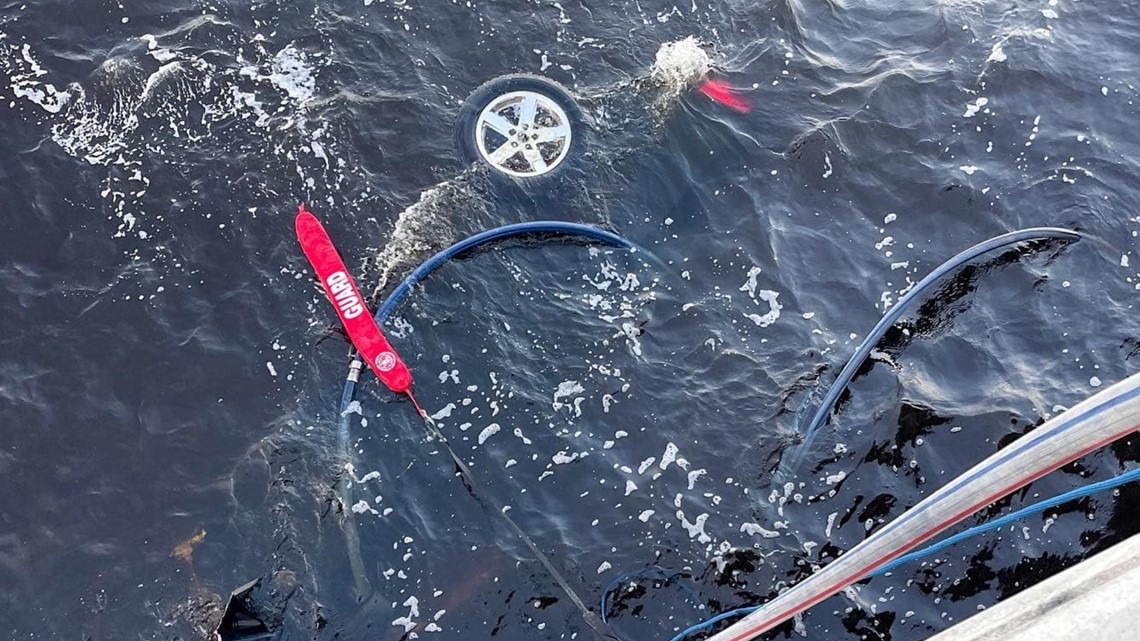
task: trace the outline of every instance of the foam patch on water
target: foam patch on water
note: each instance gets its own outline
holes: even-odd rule
[[[58,113],[66,106],[71,97],[70,92],[58,90],[53,84],[44,82],[39,79],[49,74],[34,57],[30,44],[15,45],[7,42],[7,35],[0,31],[0,41],[4,47],[4,55],[0,57],[0,69],[8,78],[8,87],[16,98],[27,100],[49,113]]]
[[[703,43],[693,36],[662,44],[657,52],[651,70],[651,80],[660,93],[655,104],[659,109],[667,108],[676,102],[679,97],[704,78],[712,68],[712,60]]]
[[[145,52],[107,58],[85,80],[61,90],[49,81],[52,73],[41,64],[32,45],[11,43],[0,33],[0,72],[6,73],[14,99],[8,107],[17,109],[26,104],[48,114],[28,118],[46,129],[51,141],[72,157],[107,171],[99,194],[113,226],[112,237],[135,240],[122,250],[131,261],[142,259],[141,250],[150,246],[155,260],[164,260],[168,253],[160,240],[170,232],[162,217],[169,205],[154,206],[149,173],[155,163],[178,163],[204,144],[224,150],[236,139],[255,146],[265,154],[290,163],[309,191],[321,193],[330,204],[345,179],[345,163],[335,156],[338,148],[322,123],[312,128],[304,109],[316,97],[318,71],[326,57],[288,45],[274,54],[265,50],[263,42],[256,38],[239,49],[234,65],[218,65],[164,43],[162,37],[144,33]],[[220,212],[204,212],[203,218],[214,218],[220,231],[236,223]],[[184,266],[172,261],[171,267],[184,272]],[[256,217],[256,206],[242,211]]]
[[[297,103],[302,105],[312,100],[316,92],[316,82],[314,70],[306,56],[293,45],[289,45],[275,55],[271,64],[271,71],[268,77],[273,84],[288,95]]]
[[[581,416],[581,405],[585,399],[582,395],[586,391],[578,381],[571,380],[560,383],[553,395],[552,407],[556,412],[568,406],[573,410],[576,416]]]
[[[988,98],[984,97],[979,97],[977,100],[971,103],[967,103],[963,117],[966,118],[971,118],[978,114],[989,102]]]
[[[686,90],[699,81],[711,70],[712,61],[703,44],[693,35],[681,40],[664,43],[657,51],[651,71],[652,79],[664,87],[678,93]]]
[[[399,617],[392,621],[391,625],[398,627],[403,627],[405,634],[411,632],[417,625],[416,619],[420,616],[419,607],[419,599],[413,595],[403,602],[403,606],[409,608],[409,613],[405,616]]]
[[[761,272],[761,268],[754,266],[748,272],[746,282],[738,289],[747,293],[755,302],[767,304],[768,310],[765,314],[748,313],[744,316],[760,327],[768,327],[779,319],[783,307],[778,301],[779,293],[773,290],[758,289],[758,277]]]

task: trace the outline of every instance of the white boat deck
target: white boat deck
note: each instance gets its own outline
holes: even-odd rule
[[[1100,553],[933,637],[928,641],[1127,641],[1140,640],[1140,534]]]

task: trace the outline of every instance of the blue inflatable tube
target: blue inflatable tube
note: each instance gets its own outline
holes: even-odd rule
[[[1077,240],[1082,237],[1077,232],[1060,228],[1041,227],[1020,230],[1000,235],[968,248],[942,264],[925,277],[895,304],[880,320],[863,340],[829,389],[823,401],[804,431],[803,441],[793,452],[787,465],[783,466],[785,473],[797,465],[805,452],[809,449],[822,426],[827,420],[842,393],[852,380],[856,372],[888,329],[907,312],[912,302],[927,293],[938,280],[967,263],[985,254],[1023,241],[1049,239]]]

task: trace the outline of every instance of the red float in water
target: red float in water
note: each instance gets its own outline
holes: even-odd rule
[[[296,234],[306,256],[313,267],[349,336],[362,358],[388,387],[398,393],[409,393],[412,382],[410,371],[382,333],[368,309],[361,294],[326,231],[316,217],[305,209],[302,203],[295,221]]]
[[[738,90],[724,82],[716,80],[707,80],[699,86],[698,91],[715,101],[725,106],[738,112],[745,113],[751,110],[750,104],[741,97]]]

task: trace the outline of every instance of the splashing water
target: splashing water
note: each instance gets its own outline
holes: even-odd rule
[[[986,0],[937,0],[936,5],[943,10],[958,12],[964,12],[968,11],[973,12],[980,11],[987,4]]]
[[[23,98],[37,105],[44,110],[53,114],[62,110],[71,98],[68,92],[57,89],[53,84],[44,82],[39,79],[48,73],[39,63],[32,53],[30,45],[26,43],[18,45],[9,43],[7,34],[0,32],[0,39],[3,43],[0,47],[0,71],[8,76],[8,87],[17,98]]]
[[[483,204],[471,189],[469,181],[464,177],[445,181],[421,193],[419,200],[401,213],[395,222],[389,239],[370,265],[378,282],[371,296],[376,300],[392,281],[393,276],[417,258],[446,246],[455,235],[449,216],[458,211],[475,206],[483,210]]]
[[[72,83],[63,90],[48,82],[49,72],[40,65],[29,43],[14,43],[0,31],[0,73],[7,73],[13,93],[47,112],[51,140],[70,156],[108,169],[101,195],[118,224],[113,237],[146,240],[162,233],[160,220],[142,207],[149,188],[153,159],[178,157],[204,141],[252,137],[274,157],[286,158],[296,165],[295,171],[309,191],[335,194],[347,178],[335,159],[336,145],[324,124],[312,130],[307,109],[316,97],[318,71],[328,63],[322,52],[307,52],[290,43],[273,55],[254,39],[249,60],[240,52],[236,60],[241,67],[223,66],[161,46],[156,36],[146,34],[138,38],[147,44],[147,56],[160,64],[157,68],[146,58],[123,56],[107,58],[85,81]],[[245,125],[234,130],[236,121]],[[331,194],[326,200],[335,207]]]
[[[78,83],[68,88],[74,96],[63,119],[52,125],[52,139],[68,154],[94,165],[125,164],[139,159],[137,132],[145,120],[166,121],[177,124],[182,132],[190,129],[183,116],[187,104],[204,100],[214,66],[199,60],[170,61],[148,75],[137,63],[121,58],[113,58],[104,62],[86,89]]]
[[[273,84],[283,91],[299,105],[304,105],[312,100],[316,92],[316,82],[313,69],[303,53],[290,44],[275,55],[271,65],[271,71],[269,78]]]
[[[651,69],[651,79],[661,93],[655,105],[660,109],[667,108],[676,102],[679,97],[702,79],[712,69],[712,60],[702,43],[692,36],[680,40],[664,43],[656,53],[655,61]]]

